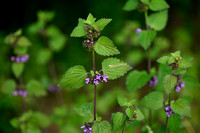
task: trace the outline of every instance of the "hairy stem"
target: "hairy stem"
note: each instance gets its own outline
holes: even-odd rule
[[[94,121],[96,121],[96,84],[94,87]],[[93,58],[93,65],[94,75],[96,75],[95,62],[95,53],[94,48],[92,52]]]
[[[165,133],[167,132],[168,120],[169,117],[167,116],[166,120],[165,129]],[[171,93],[170,91],[169,98],[169,104],[170,106],[171,98]]]

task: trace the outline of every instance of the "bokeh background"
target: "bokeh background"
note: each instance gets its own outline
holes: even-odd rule
[[[144,20],[144,14],[137,11],[127,12],[122,10],[125,0],[83,0],[78,1],[74,0],[70,1],[55,0],[33,0],[35,1],[24,0],[19,1],[5,1],[1,4],[0,13],[1,18],[0,25],[0,88],[5,80],[12,77],[10,57],[12,53],[12,49],[4,43],[5,36],[12,32],[14,32],[20,28],[23,30],[23,34],[31,41],[32,45],[29,49],[30,59],[26,65],[23,75],[25,82],[31,79],[37,79],[43,83],[52,81],[48,69],[48,64],[44,65],[38,64],[35,60],[37,53],[44,45],[41,37],[31,34],[29,27],[37,21],[37,12],[41,10],[49,11],[53,11],[55,15],[54,19],[48,23],[56,25],[67,38],[64,48],[60,52],[54,53],[53,58],[57,74],[57,78],[52,82],[58,83],[65,71],[70,67],[76,65],[84,65],[88,71],[92,68],[92,61],[91,54],[82,48],[82,43],[83,39],[77,38],[71,38],[70,34],[77,23],[78,18],[86,18],[90,12],[98,19],[103,18],[113,18],[112,22],[100,33],[107,36],[112,39],[115,44],[122,53],[116,57],[128,62],[138,70],[147,70],[147,53],[138,45],[135,33],[135,29],[138,27],[145,29]],[[192,63],[193,67],[189,68],[188,73],[200,81],[200,20],[200,8],[199,10],[200,1],[196,0],[167,0],[170,6],[168,21],[166,28],[158,33],[158,38],[154,41],[154,45],[152,49],[152,66],[159,67],[155,60],[161,56],[174,51],[180,50],[184,56],[193,57]],[[93,88],[89,87],[85,87],[75,91],[67,90],[62,90],[62,97],[61,102],[57,93],[49,93],[46,86],[47,95],[42,97],[35,97],[27,98],[28,108],[42,112],[48,116],[52,121],[48,128],[41,128],[42,132],[47,133],[56,133],[60,131],[65,132],[80,132],[79,128],[84,121],[74,112],[73,108],[86,102],[93,100]],[[148,92],[148,87],[144,87],[137,92],[133,92],[129,93],[125,85],[125,75],[124,77],[98,87],[97,106],[97,111],[99,115],[103,116],[103,119],[110,121],[111,113],[124,110],[117,105],[116,95],[123,94],[131,98],[133,97],[139,99]],[[5,133],[21,132],[11,126],[10,121],[13,117],[21,116],[22,107],[20,98],[13,98],[13,96],[0,93],[0,132]],[[184,90],[183,95],[188,95],[192,97],[191,107],[192,109],[192,117],[184,121],[186,132],[196,133],[200,132],[199,124],[200,114],[200,99],[199,95],[200,91],[197,85],[192,89]],[[61,118],[56,117],[55,112],[55,108],[65,105],[65,109],[62,110],[60,114]],[[97,55],[97,68],[101,69],[101,61],[106,57],[101,57]],[[135,132],[138,132],[142,129],[136,129]]]

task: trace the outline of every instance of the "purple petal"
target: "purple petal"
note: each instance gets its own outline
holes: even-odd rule
[[[14,90],[16,91],[13,91],[13,95],[16,96],[18,95],[18,91]]]
[[[143,29],[137,28],[136,30],[136,34],[139,34],[142,30]]]
[[[85,83],[88,84],[90,82],[90,78],[86,78],[85,81],[86,79]]]
[[[81,126],[81,128],[85,128],[85,126]]]
[[[15,61],[15,57],[13,55],[11,58],[11,61]]]
[[[178,92],[182,89],[178,86],[176,86],[175,90],[176,88],[176,92]]]
[[[101,76],[102,75],[98,74],[96,75],[96,79],[100,80]]]
[[[181,88],[185,87],[185,83],[183,82],[181,82],[180,85]]]
[[[171,110],[170,106],[166,106],[165,109],[165,111],[170,111]]]

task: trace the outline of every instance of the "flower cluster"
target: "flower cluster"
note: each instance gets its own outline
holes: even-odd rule
[[[57,92],[61,91],[61,87],[59,87],[56,85],[51,84],[50,86],[49,84],[48,90],[51,92]]]
[[[139,34],[142,30],[143,29],[137,28],[136,30],[136,34]]]
[[[87,84],[91,83],[90,84],[98,85],[100,80],[100,82],[107,82],[107,79],[110,78],[106,75],[96,74],[98,75],[92,76],[94,77],[87,78],[85,79],[85,83]]]
[[[180,88],[183,88],[185,87],[185,83],[184,82],[180,82],[179,85],[178,84],[175,88],[176,92],[178,92],[182,89]]]
[[[92,128],[90,128],[92,127],[88,128],[85,126],[80,127],[84,129],[83,131],[86,133],[92,133]]]
[[[19,95],[25,98],[27,95],[27,91],[25,90],[19,89],[21,90],[17,90],[13,91],[13,95],[15,96]]]
[[[151,86],[156,85],[158,84],[158,81],[157,76],[153,76],[149,82],[148,81],[149,87],[153,87]]]
[[[173,113],[174,115],[174,113],[169,105],[168,104],[165,108],[165,109],[167,116],[168,117],[170,117]]]
[[[94,46],[95,42],[89,39],[85,40],[84,39],[83,46],[83,47],[89,51],[91,51]]]
[[[83,28],[85,29],[87,38],[92,39],[93,38],[97,38],[100,34],[100,32],[92,27],[91,25],[88,25]]]
[[[24,63],[28,61],[29,57],[29,56],[30,55],[26,54],[22,56],[15,56],[17,57],[13,56],[11,57],[11,61],[19,63]]]

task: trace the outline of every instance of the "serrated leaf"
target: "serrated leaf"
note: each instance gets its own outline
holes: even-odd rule
[[[139,0],[127,0],[123,8],[123,10],[127,11],[131,11],[137,9],[137,7]]]
[[[148,49],[146,48],[148,48],[155,37],[156,35],[156,31],[152,30],[144,30],[140,32],[138,36],[138,40],[141,46],[146,50]]]
[[[150,5],[150,9],[153,11],[157,11],[169,8],[169,6],[165,0],[151,0]]]
[[[80,116],[85,117],[89,117],[87,116],[91,114],[92,111],[93,113],[93,103],[84,103],[86,104],[82,104],[80,107],[76,107],[75,109],[76,113],[78,113]]]
[[[107,58],[109,59],[105,59],[102,63],[102,67],[103,73],[107,75],[109,78],[107,79],[112,79],[110,80],[116,79],[122,76],[128,71],[131,69],[131,65],[130,67],[127,63],[125,63],[116,58]]]
[[[40,97],[38,96],[42,96],[46,95],[46,91],[45,90],[39,81],[35,80],[30,80],[28,83],[26,88],[28,92],[28,94],[32,94],[32,95],[37,96]]]
[[[113,42],[108,38],[104,36],[101,36],[97,41],[95,44],[95,47],[94,48],[97,53],[101,55],[108,56],[118,54],[120,53],[118,49],[115,47]]]
[[[31,43],[26,37],[22,36],[21,36],[17,42],[17,45],[23,47],[27,47],[31,45]]]
[[[96,18],[95,19],[91,13],[90,12],[85,22],[86,23],[90,25],[91,25],[95,22]]]
[[[150,79],[151,77],[152,76],[148,75],[146,71],[139,71],[135,70],[131,72],[130,72],[127,77],[126,80],[126,87],[127,87],[129,91],[133,91],[138,89],[145,85]]]
[[[143,98],[140,103],[142,105],[149,109],[156,110],[162,108],[163,104],[163,98],[164,100],[163,93],[161,92],[156,91],[152,92],[143,97]]]
[[[158,59],[157,60],[158,63],[164,64],[168,64],[169,57],[167,56],[163,56]]]
[[[84,67],[79,65],[77,66],[76,66],[69,68],[65,74],[64,75],[62,79],[59,84],[60,87],[67,88],[67,87],[71,88],[78,89],[82,87],[86,84],[85,81],[85,80],[87,77],[87,73]]]
[[[125,111],[130,120],[133,120],[133,115],[135,110],[134,107],[129,107],[131,108],[127,108],[126,111]]]
[[[172,131],[177,131],[179,129],[181,122],[181,116],[177,114],[174,114],[169,117],[168,128]]]
[[[152,13],[148,18],[148,25],[155,30],[159,31],[163,29],[164,29],[165,25],[166,26],[168,18],[168,11],[159,11],[161,12]]]
[[[93,125],[92,130],[93,133],[111,133],[111,126],[109,122],[107,121],[103,121],[101,122],[97,122]]]
[[[127,101],[129,100],[125,97],[121,96],[117,96],[118,104],[121,106],[131,106],[135,104],[136,100],[134,99],[130,101]]]
[[[144,115],[143,114],[140,110],[140,109],[137,108],[136,113],[137,116],[136,120],[140,121],[144,119]]]
[[[70,35],[72,37],[82,37],[86,35],[86,32],[84,28],[85,26],[84,22],[85,24],[85,20],[80,18],[79,18],[78,22],[79,20],[78,26],[74,28],[74,29]]]
[[[184,59],[181,59],[181,62],[179,64],[179,68],[187,68],[192,66],[190,62]]]
[[[101,18],[103,19],[99,19],[96,23],[96,24],[98,27],[101,32],[105,27],[105,26],[111,22],[113,20],[111,19]]]
[[[6,94],[12,94],[12,93],[16,88],[16,84],[14,80],[10,79],[5,81],[4,80],[2,87],[2,92]]]
[[[122,128],[125,122],[126,118],[126,117],[123,113],[119,112],[115,113],[112,113],[111,120],[112,128],[115,132],[116,131]]]
[[[22,63],[12,63],[12,71],[16,78],[20,78],[19,77],[22,73],[24,68],[24,64]]]
[[[163,84],[164,82],[164,87],[165,91],[169,94],[171,91],[172,90],[174,89],[177,82],[177,77],[176,77],[172,75],[166,75],[164,78]]]
[[[171,108],[175,113],[185,116],[191,117],[191,110],[189,102],[187,100],[180,98],[176,101],[171,101]]]

